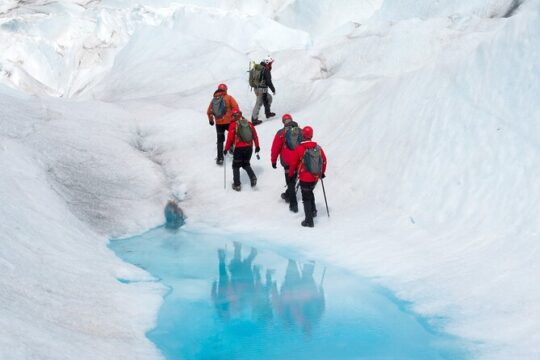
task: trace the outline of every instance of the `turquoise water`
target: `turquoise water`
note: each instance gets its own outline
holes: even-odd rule
[[[297,258],[289,254],[282,254],[251,247],[249,239],[214,234],[190,233],[184,230],[172,231],[158,227],[142,235],[127,239],[111,241],[110,246],[122,259],[145,269],[161,281],[169,289],[158,315],[156,327],[147,333],[148,338],[155,343],[167,359],[376,359],[384,360],[397,359],[425,360],[448,359],[467,359],[461,342],[430,328],[425,321],[407,310],[406,304],[396,299],[388,292],[365,279],[353,275],[339,268]],[[130,281],[118,279],[128,286]]]

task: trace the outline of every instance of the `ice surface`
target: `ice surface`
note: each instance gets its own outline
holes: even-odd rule
[[[292,248],[366,276],[374,276],[423,314],[445,317],[444,330],[476,342],[479,359],[534,359],[540,357],[540,262],[540,202],[540,50],[539,1],[419,1],[411,2],[367,1],[358,6],[341,0],[330,10],[325,1],[110,1],[4,2],[0,5],[0,241],[0,266],[4,275],[0,281],[0,355],[1,359],[40,358],[148,358],[159,355],[143,335],[154,321],[162,290],[153,283],[121,284],[114,279],[144,279],[147,275],[115,258],[105,247],[107,237],[142,231],[163,222],[163,206],[171,196],[181,199],[189,229],[218,227],[227,232],[256,233],[268,241],[259,246]],[[324,218],[322,191],[316,189],[319,216],[314,230],[299,227],[302,215],[291,215],[279,197],[284,185],[282,172],[269,167],[269,148],[280,120],[260,125],[262,157],[252,163],[259,179],[257,191],[223,191],[223,169],[215,166],[215,129],[208,126],[204,111],[217,84],[225,81],[245,112],[250,110],[255,98],[247,87],[247,63],[269,54],[276,59],[273,73],[276,89],[274,112],[289,112],[302,125],[311,124],[330,161],[325,184],[332,218]]]

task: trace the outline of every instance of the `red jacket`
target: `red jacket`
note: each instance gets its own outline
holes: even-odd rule
[[[292,156],[292,161],[289,168],[289,177],[293,176],[295,170],[299,171],[298,172],[298,177],[300,181],[307,182],[316,182],[320,176],[315,176],[308,171],[304,166],[303,161],[303,156],[306,149],[310,149],[316,147],[318,143],[311,141],[305,141],[296,147]],[[326,170],[327,159],[323,150],[321,146],[321,156],[323,161],[321,174],[324,174]]]
[[[252,147],[254,143],[256,147],[259,147],[259,142],[257,133],[252,123],[248,121],[250,127],[253,135],[253,139],[248,143],[242,141],[239,136],[236,136],[236,131],[237,123],[236,121],[232,121],[229,126],[228,131],[227,138],[225,146],[224,151],[228,151],[234,143],[234,148],[248,147]]]
[[[229,124],[232,120],[232,109],[239,107],[235,99],[231,96],[227,94],[227,91],[219,89],[215,91],[213,96],[215,97],[223,96],[226,108],[226,114],[221,118],[216,118],[216,124],[221,125]],[[211,121],[215,118],[212,112],[212,100],[208,106],[207,113],[209,121]]]
[[[287,126],[277,132],[274,138],[271,149],[271,163],[273,164],[277,162],[278,155],[281,159],[282,165],[287,165],[288,167],[291,163],[294,151],[294,150],[289,149],[286,145],[285,135]],[[296,123],[292,124],[296,126]]]

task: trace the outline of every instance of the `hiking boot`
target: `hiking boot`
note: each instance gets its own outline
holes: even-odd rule
[[[235,185],[233,182],[232,187],[235,191],[241,191],[241,184]]]
[[[289,206],[289,210],[294,213],[298,213],[298,205],[296,204],[290,204]]]
[[[290,199],[289,201],[289,197],[288,197],[286,192],[285,192],[281,194],[281,198],[287,203],[289,203]]]
[[[257,183],[257,179],[256,177],[252,177],[250,180],[251,187],[255,187]]]
[[[255,127],[256,126],[262,123],[262,121],[257,119],[252,119],[252,123]]]
[[[272,112],[268,112],[267,114],[266,112],[266,118],[268,119],[275,116],[276,114]]]
[[[309,227],[313,228],[314,226],[314,225],[313,221],[309,222],[308,220],[305,220],[301,222],[301,225],[304,227]]]
[[[223,165],[224,160],[223,158],[219,158],[217,159],[216,160],[216,164],[219,165]]]
[[[303,206],[304,206],[305,220],[300,224],[305,227],[312,227],[314,226],[313,217],[313,206],[311,201],[304,201]]]

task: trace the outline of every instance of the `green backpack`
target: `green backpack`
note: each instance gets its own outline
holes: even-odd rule
[[[264,80],[262,75],[264,68],[264,66],[260,64],[256,64],[253,60],[250,64],[249,77],[249,84],[252,88],[256,88],[265,86]]]
[[[242,117],[241,119],[237,120],[236,133],[239,138],[244,142],[246,143],[250,143],[253,139],[253,134],[249,123],[248,120]]]

